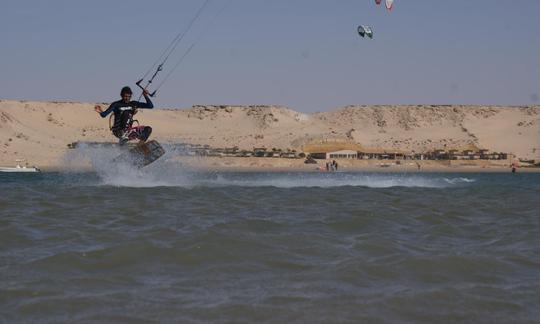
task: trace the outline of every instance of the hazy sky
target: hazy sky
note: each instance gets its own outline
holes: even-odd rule
[[[515,105],[540,103],[540,0],[395,0],[394,10],[390,13],[370,0],[213,0],[164,70],[163,77],[189,45],[209,26],[208,30],[154,99],[158,107],[189,107],[194,104],[280,104],[301,111],[323,111],[350,104],[411,104],[424,103],[503,104]],[[118,1],[114,0],[1,0],[0,23],[0,99],[99,101],[109,102],[118,99],[121,86],[134,84],[152,64],[177,33],[185,29],[203,0]],[[360,23],[373,26],[375,40],[361,39],[355,30]],[[224,11],[214,20],[215,14],[225,7]]]

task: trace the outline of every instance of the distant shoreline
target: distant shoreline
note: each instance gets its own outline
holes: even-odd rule
[[[308,172],[333,173],[333,171],[325,171],[325,164],[332,160],[317,160],[318,164],[304,164],[303,159],[289,160],[291,159],[282,159],[278,162],[276,158],[234,158],[204,157],[206,158],[179,159],[187,169],[206,171],[260,172]],[[399,161],[383,160],[373,160],[369,161],[361,160],[343,160],[337,159],[338,167],[338,172],[399,173],[512,173],[510,166],[500,165],[464,165],[446,166],[436,161],[406,161],[406,163],[414,163],[414,165],[405,164],[395,165]],[[536,173],[540,172],[540,168],[531,167],[517,169],[517,173]],[[386,167],[381,167],[381,164],[391,165]],[[416,163],[421,165],[419,170]],[[277,163],[272,164],[273,160]]]
[[[420,105],[367,105],[347,106],[326,112],[305,114],[285,107],[256,105],[242,106],[214,105],[196,105],[189,109],[164,109],[142,110],[135,116],[141,124],[151,126],[153,130],[150,138],[163,143],[183,143],[214,148],[237,148],[241,151],[253,151],[257,148],[262,148],[269,152],[316,152],[308,148],[330,144],[337,147],[350,146],[364,149],[368,152],[429,152],[435,150],[463,150],[468,147],[488,150],[492,152],[504,152],[524,161],[540,161],[540,106]],[[109,129],[109,119],[98,116],[92,103],[0,100],[0,166],[14,166],[16,159],[23,160],[44,170],[67,169],[65,158],[68,153],[68,144],[76,142],[111,142],[116,140]],[[292,162],[285,158],[252,161],[243,157],[238,160],[211,160],[204,164],[206,169],[247,170],[290,170],[313,171],[315,166],[303,164],[303,159]],[[368,171],[372,170],[388,172],[393,170],[418,171],[416,167],[381,167],[374,164],[386,161],[375,160],[368,163],[358,160],[353,163],[345,159],[340,162],[344,170]],[[422,169],[444,172],[448,171],[465,172],[471,168],[450,163],[446,168],[434,163],[422,163]],[[466,161],[475,170],[509,170],[510,162],[501,160],[496,167],[483,162],[476,167],[476,162]],[[324,167],[324,162],[320,162],[319,167]]]
[[[331,171],[325,171],[325,163],[331,160],[317,160],[318,164],[304,164],[303,159],[260,158],[226,157],[175,157],[160,162],[156,162],[159,168],[171,168],[184,170],[188,172],[251,172],[283,173],[292,172],[325,173],[335,173]],[[407,164],[397,165],[398,161],[384,160],[369,161],[361,160],[338,160],[338,172],[365,173],[407,173],[411,174],[418,173],[511,173],[511,168],[504,165],[466,165],[446,166],[437,161],[407,161],[407,163],[414,163],[414,165]],[[44,172],[93,172],[93,168],[89,163],[60,164],[41,167]],[[517,169],[517,173],[540,173],[540,167],[523,167]],[[391,166],[380,167],[380,163]],[[420,164],[420,170],[416,164]]]

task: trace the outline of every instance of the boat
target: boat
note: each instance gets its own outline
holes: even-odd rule
[[[0,172],[21,173],[32,173],[41,172],[40,169],[34,166],[32,167],[28,167],[27,164],[21,166],[21,164],[25,161],[23,160],[16,160],[16,164],[17,163],[15,167],[0,167]]]

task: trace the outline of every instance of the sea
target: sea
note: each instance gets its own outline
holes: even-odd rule
[[[97,170],[89,172],[45,172],[38,174],[0,174],[0,323],[459,323],[540,323],[540,173],[334,173],[194,172],[180,168],[154,168],[150,166],[140,170]]]

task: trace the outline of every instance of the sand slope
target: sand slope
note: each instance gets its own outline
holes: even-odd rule
[[[195,106],[190,109],[164,109],[144,110],[136,116],[141,124],[150,125],[155,129],[152,137],[164,142],[186,142],[210,145],[214,147],[238,147],[245,149],[260,147],[302,150],[304,144],[320,141],[349,141],[358,143],[364,147],[376,147],[418,152],[438,148],[464,148],[471,146],[512,153],[522,158],[540,160],[540,106],[520,107],[473,106],[450,105],[446,106],[418,105],[414,106],[350,106],[324,113],[304,114],[284,107],[272,106]],[[0,165],[12,165],[15,159],[24,158],[31,163],[44,167],[58,167],[69,143],[77,141],[116,141],[108,129],[108,119],[102,119],[93,109],[94,103],[68,103],[1,100],[0,105]]]

